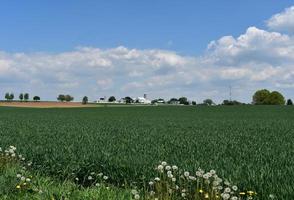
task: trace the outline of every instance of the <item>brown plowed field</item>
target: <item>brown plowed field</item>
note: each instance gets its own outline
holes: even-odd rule
[[[84,105],[79,102],[0,102],[0,106],[18,107],[28,107],[45,108],[60,108],[69,107],[67,108],[74,107],[94,107],[98,106],[94,104],[90,104]]]

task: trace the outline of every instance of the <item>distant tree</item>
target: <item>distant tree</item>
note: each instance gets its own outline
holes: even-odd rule
[[[84,96],[82,100],[82,104],[87,104],[88,102],[88,97],[86,96]]]
[[[183,97],[179,98],[179,100],[180,104],[189,105],[189,103],[186,97]]]
[[[192,101],[192,105],[196,105],[196,101]]]
[[[22,92],[19,96],[20,101],[23,101],[24,97],[23,93]]]
[[[168,102],[168,104],[173,104],[179,101],[177,98],[171,98]]]
[[[213,105],[215,103],[210,99],[206,99],[202,102],[205,104],[209,105]]]
[[[243,104],[244,106],[244,103],[238,102],[240,101],[232,100],[234,101],[228,100],[224,100],[222,104],[223,105],[242,105]]]
[[[264,104],[269,105],[285,105],[285,100],[284,96],[280,93],[276,91],[273,91],[273,93],[272,91],[264,101]]]
[[[28,101],[29,97],[29,95],[30,94],[26,93],[24,95],[24,100],[27,101]]]
[[[59,94],[57,98],[57,100],[62,102],[65,101],[65,95],[61,94]]]
[[[134,102],[134,100],[130,97],[128,96],[124,98],[126,103],[129,104]]]
[[[270,93],[270,91],[266,89],[264,89],[256,91],[254,95],[253,96],[253,104],[258,105],[262,105],[266,104],[265,100],[269,97]]]
[[[33,99],[35,101],[40,101],[40,97],[38,96],[34,96]]]
[[[12,92],[9,96],[9,100],[13,100],[14,98],[14,94]]]
[[[111,96],[110,98],[109,96],[108,102],[115,102],[116,100],[117,99],[113,96]]]
[[[287,101],[287,105],[293,105],[293,103],[291,99],[288,99]]]
[[[7,101],[10,100],[10,94],[9,93],[5,93],[5,98]]]
[[[71,96],[67,94],[66,96],[65,94],[65,101],[69,102],[74,100],[74,97]]]

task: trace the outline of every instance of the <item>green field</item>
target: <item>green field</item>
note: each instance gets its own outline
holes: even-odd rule
[[[207,107],[177,106],[155,107],[148,106],[144,107],[112,107],[48,109],[24,108],[10,108],[0,107],[0,147],[12,145],[16,146],[20,152],[33,162],[33,169],[46,175],[63,179],[71,179],[73,171],[79,177],[84,177],[93,171],[101,171],[108,175],[113,184],[131,183],[143,179],[147,180],[154,176],[154,166],[160,161],[164,160],[188,170],[194,170],[200,167],[207,170],[214,169],[221,175],[229,179],[241,188],[255,190],[258,194],[258,199],[267,199],[269,194],[274,194],[280,199],[294,199],[294,108],[285,106],[271,106]]]

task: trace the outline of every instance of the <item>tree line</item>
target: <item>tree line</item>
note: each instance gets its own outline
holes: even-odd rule
[[[22,101],[28,101],[29,99],[29,93],[20,93],[19,96],[19,100]],[[5,99],[8,101],[13,101],[15,98],[14,93],[10,93],[9,92],[5,93]],[[39,101],[41,100],[39,96],[34,96],[33,99],[35,101]]]
[[[252,103],[250,104],[257,105],[293,105],[292,99],[285,100],[284,96],[278,91],[274,91],[270,92],[270,91],[266,89],[262,89],[255,92],[252,98]],[[196,101],[189,101],[187,97],[181,97],[179,98],[172,98],[167,101],[161,98],[152,100],[150,104],[168,104],[191,105],[206,105],[210,106],[212,105],[216,105],[212,99],[206,99],[202,102],[197,104]],[[67,102],[73,101],[74,97],[70,95],[59,94],[57,98],[58,101],[62,102],[66,101]],[[234,100],[224,100],[220,105],[245,105],[247,104]],[[29,97],[29,93],[19,93],[19,101],[28,101],[30,96]],[[126,104],[139,103],[138,100],[135,100],[128,96],[122,99]],[[13,93],[8,93],[8,91],[5,95],[5,99],[8,101],[13,101],[15,97]],[[88,104],[88,98],[89,97],[85,96],[81,99],[83,104]],[[116,100],[115,96],[111,96],[108,98],[108,102],[115,102]],[[33,99],[35,101],[39,101],[41,100],[39,96],[34,96]]]

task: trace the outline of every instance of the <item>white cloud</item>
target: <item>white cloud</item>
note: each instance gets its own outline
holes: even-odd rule
[[[281,89],[287,96],[294,98],[292,93],[294,78],[294,36],[260,29],[255,27],[249,27],[244,33],[237,37],[229,36],[222,37],[210,43],[204,55],[197,57],[180,55],[176,52],[157,49],[131,49],[121,46],[115,48],[103,49],[88,47],[80,47],[72,51],[52,54],[48,53],[14,53],[0,52],[0,80],[2,93],[13,89],[15,93],[29,91],[46,99],[54,99],[58,93],[71,93],[78,101],[82,96],[87,95],[93,100],[102,96],[114,95],[118,98],[125,96],[140,96],[146,92],[151,98],[162,97],[169,98],[185,95],[192,99],[199,101],[205,98],[212,98],[219,102],[229,96],[228,89],[229,85],[233,86],[233,96],[239,100],[250,102],[252,93],[257,89],[263,88],[274,89]],[[283,14],[273,16],[269,22],[281,15],[290,12],[288,8]]]
[[[268,27],[273,30],[280,31],[285,31],[290,33],[294,33],[294,6],[287,8],[282,12],[274,15],[266,22]]]

